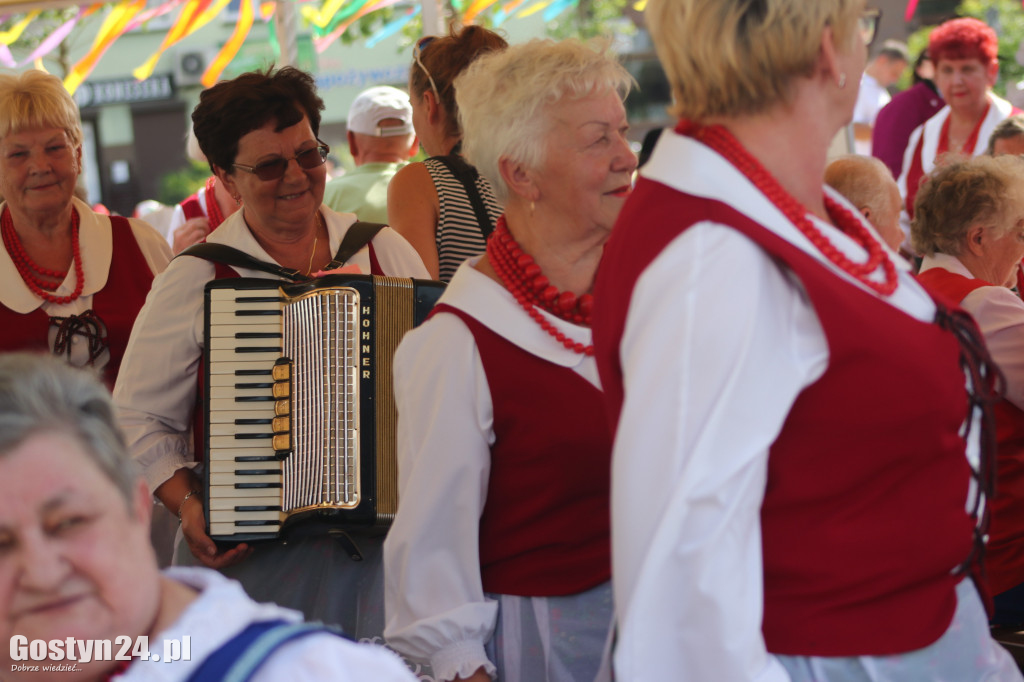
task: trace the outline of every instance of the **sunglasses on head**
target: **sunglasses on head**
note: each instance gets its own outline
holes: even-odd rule
[[[425,36],[418,40],[414,47],[413,56],[416,63],[427,77],[430,83],[432,90],[436,97],[440,98],[438,89],[431,75],[422,62],[420,57],[422,53],[430,43],[434,40],[436,36]]]
[[[289,162],[294,159],[302,169],[310,170],[324,164],[329,152],[329,146],[318,140],[319,145],[303,151],[291,158],[279,158],[263,162],[254,166],[235,163],[233,167],[253,174],[263,181],[269,181],[281,178],[286,173]]]
[[[865,46],[870,46],[874,41],[880,21],[882,13],[880,9],[875,8],[865,9],[859,18],[858,27]]]

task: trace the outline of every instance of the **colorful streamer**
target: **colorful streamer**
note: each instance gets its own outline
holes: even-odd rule
[[[475,18],[484,10],[494,4],[498,0],[473,0],[466,10],[461,22],[465,25],[469,25],[473,23]]]
[[[65,79],[64,84],[69,93],[73,94],[81,82],[85,80],[95,67],[99,60],[106,51],[127,28],[132,18],[145,8],[146,0],[125,0],[113,8],[107,16],[100,28],[88,53],[80,60],[75,65]]]
[[[647,0],[638,0],[633,7],[635,11],[640,12],[644,12],[647,4]]]
[[[418,5],[413,8],[411,8],[402,16],[393,20],[381,28],[381,30],[366,40],[365,46],[370,49],[386,38],[398,32],[416,16],[420,13],[420,6]]]
[[[402,0],[379,0],[376,2],[366,2],[361,9],[343,22],[329,34],[323,37],[314,39],[314,45],[317,53],[320,54],[324,52],[328,46],[344,33],[348,27],[360,18],[375,11],[390,6]]]
[[[162,4],[157,7],[147,10],[136,17],[130,24],[128,30],[134,29],[157,17],[162,16],[173,10],[185,0],[170,0]]]
[[[336,30],[343,22],[373,3],[376,0],[354,0],[346,5],[329,20],[329,24],[324,28],[314,26],[314,31],[317,36],[324,36]]]
[[[905,14],[905,21],[909,23],[912,19],[918,3],[918,0],[908,0],[908,2]]]
[[[518,16],[521,18],[527,17],[539,11],[544,9],[551,4],[552,0],[541,0],[541,1],[520,12]]]
[[[494,27],[498,27],[507,20],[512,13],[526,1],[524,0],[512,0],[506,3],[497,11],[492,19]]]
[[[74,16],[52,32],[43,40],[31,54],[20,63],[20,66],[42,59],[51,52],[67,37],[78,22],[81,17],[81,10],[79,7]]]
[[[334,17],[346,2],[346,0],[326,0],[319,10],[309,6],[304,6],[300,9],[302,16],[315,26],[322,29],[327,28]]]
[[[241,0],[239,16],[233,33],[201,77],[201,83],[206,87],[210,87],[216,83],[226,67],[237,54],[249,33],[254,21],[253,0]]]
[[[228,4],[229,0],[219,0],[215,3],[210,0],[188,0],[184,7],[176,23],[171,28],[156,52],[140,66],[133,70],[133,74],[139,81],[144,80],[150,76],[163,53],[172,46],[195,31],[216,16],[217,12]],[[211,12],[215,6],[217,10]]]
[[[40,10],[33,10],[18,22],[13,25],[8,31],[0,31],[0,44],[8,46],[17,40],[29,24],[40,14]]]
[[[16,68],[17,65],[10,50],[7,45],[0,44],[0,64],[8,68]]]
[[[542,16],[545,22],[549,22],[551,21],[566,10],[577,5],[579,0],[554,0],[545,10]]]

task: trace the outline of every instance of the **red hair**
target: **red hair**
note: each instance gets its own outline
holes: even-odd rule
[[[936,64],[943,59],[978,59],[987,66],[998,63],[998,38],[994,30],[980,20],[968,17],[955,19],[945,22],[933,30],[930,36],[928,50],[929,56]]]

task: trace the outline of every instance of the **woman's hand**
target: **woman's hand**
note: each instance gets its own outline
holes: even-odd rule
[[[216,544],[205,532],[205,517],[203,511],[202,499],[197,495],[193,495],[184,502],[184,506],[181,510],[181,525],[184,537],[193,556],[209,568],[220,569],[240,562],[247,558],[253,551],[245,542],[225,551],[219,550]]]
[[[481,667],[469,677],[465,678],[456,676],[452,682],[491,682],[491,678],[485,671],[485,667]]]
[[[173,234],[172,250],[175,255],[179,253],[186,248],[203,240],[210,233],[209,221],[206,217],[191,218],[178,227]]]

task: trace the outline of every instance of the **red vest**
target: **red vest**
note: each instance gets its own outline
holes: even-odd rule
[[[135,238],[128,220],[114,215],[110,220],[112,235],[112,255],[106,285],[93,296],[92,309],[105,326],[110,357],[101,377],[109,388],[113,388],[133,325],[149,291],[154,276]],[[31,350],[50,350],[48,339],[50,317],[40,308],[26,314],[17,313],[4,306],[0,306],[0,329],[5,330],[0,337],[0,351]]]
[[[482,582],[485,592],[526,596],[574,595],[610,580],[610,474],[611,444],[600,390],[569,368],[562,367],[528,353],[460,310],[441,303],[432,312],[458,315],[473,334],[489,384],[492,401],[495,442],[491,449],[491,464],[486,503],[480,519],[479,546]]]
[[[994,595],[1024,583],[1024,412],[1006,399],[1002,399],[995,406],[998,451],[995,495],[989,506],[991,518],[985,564],[989,589]],[[957,305],[970,293],[976,289],[992,285],[984,280],[968,278],[941,268],[932,268],[919,274],[917,279],[929,290]]]
[[[710,221],[737,229],[802,281],[830,347],[827,371],[797,397],[769,454],[767,482],[761,513],[765,602],[762,628],[768,650],[777,654],[830,656],[885,655],[918,649],[934,642],[949,627],[956,605],[954,570],[972,554],[975,522],[965,510],[971,473],[959,431],[968,411],[965,377],[959,366],[960,348],[954,335],[935,324],[922,323],[835,275],[822,263],[723,203],[691,196],[642,178],[625,207],[605,251],[596,286],[595,333],[598,366],[614,425],[624,398],[619,348],[630,300],[637,279],[668,243],[697,222]],[[730,314],[725,301],[720,314]]]

